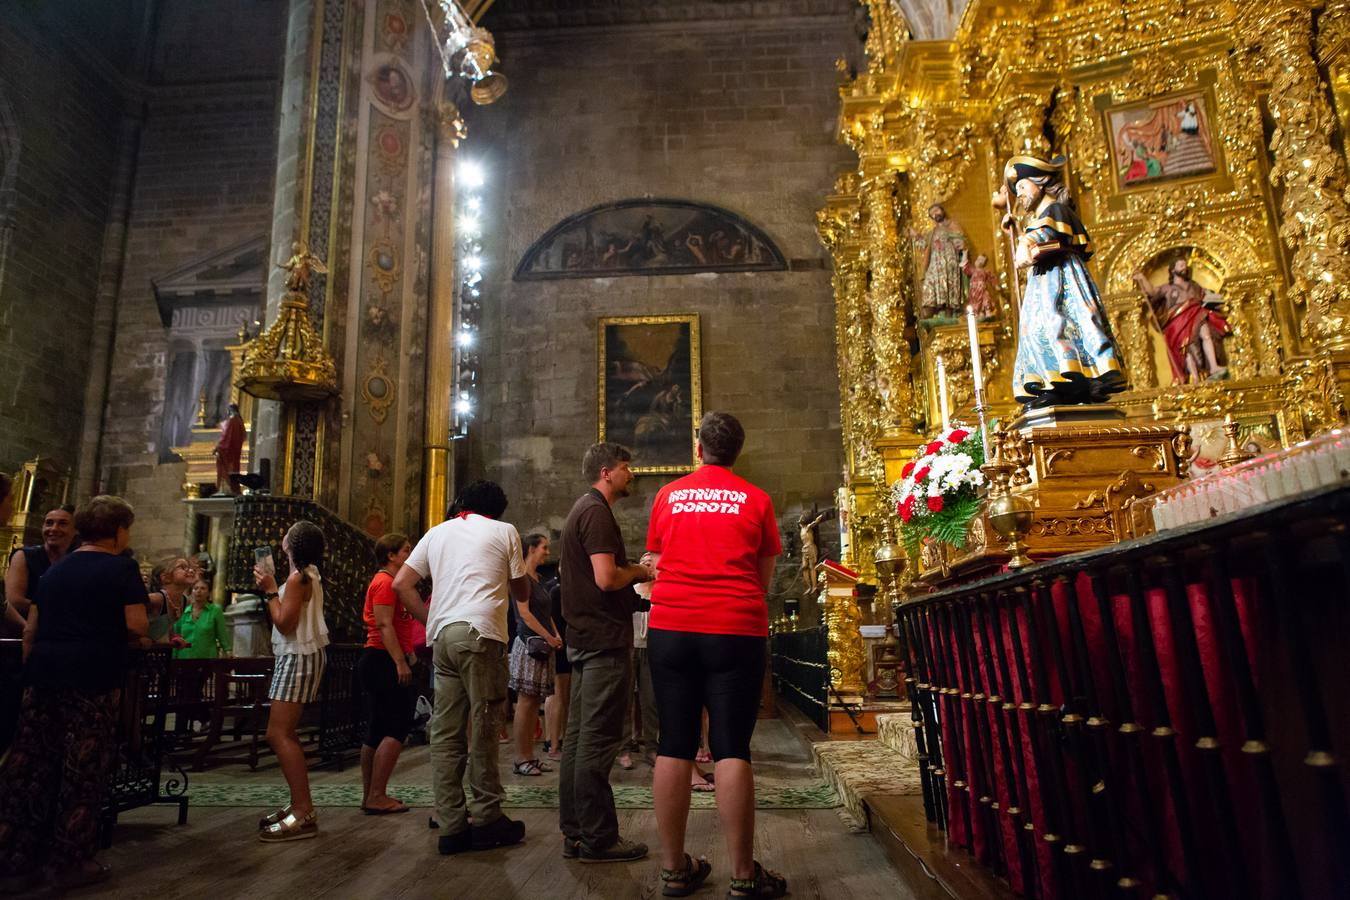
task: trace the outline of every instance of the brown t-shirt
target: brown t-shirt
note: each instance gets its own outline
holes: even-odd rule
[[[597,553],[613,553],[617,568],[629,565],[620,528],[607,502],[599,491],[593,488],[575,502],[562,529],[560,561],[563,616],[567,623],[566,645],[583,650],[602,650],[630,648],[633,642],[632,613],[640,601],[631,586],[615,591],[603,591],[596,585],[590,556]]]

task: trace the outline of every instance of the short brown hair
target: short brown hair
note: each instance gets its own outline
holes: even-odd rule
[[[734,464],[744,444],[745,434],[743,427],[736,417],[728,413],[711,411],[704,415],[700,423],[698,439],[703,448],[703,462],[712,465],[730,466]]]
[[[401,550],[403,546],[409,542],[408,537],[401,533],[390,533],[383,536],[376,542],[374,551],[377,564],[382,567],[388,564],[390,558]]]
[[[135,518],[134,509],[120,497],[108,495],[100,495],[91,499],[84,508],[78,511],[75,517],[75,526],[82,539],[89,541],[97,541],[115,538],[120,527],[130,528]]]
[[[632,453],[628,448],[620,444],[612,442],[601,442],[592,445],[583,456],[582,467],[582,474],[587,484],[593,484],[599,480],[603,469],[615,469],[619,463],[632,460]]]

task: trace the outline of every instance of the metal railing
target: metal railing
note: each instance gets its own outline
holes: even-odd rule
[[[909,664],[906,678],[919,751],[924,803],[927,818],[1025,897],[1317,898],[1350,896],[1350,772],[1343,754],[1350,745],[1350,488],[1335,488],[1209,524],[1184,528],[950,589],[896,607]]]
[[[829,714],[830,674],[827,658],[828,646],[827,630],[823,625],[787,632],[777,633],[771,636],[772,669],[776,691],[785,697],[823,731],[828,733],[830,729]]]

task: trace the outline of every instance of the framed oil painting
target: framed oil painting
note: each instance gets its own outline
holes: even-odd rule
[[[1207,94],[1202,88],[1164,98],[1107,108],[1105,115],[1118,188],[1122,190],[1141,187],[1176,178],[1206,175],[1216,172],[1218,159]]]
[[[598,332],[599,410],[599,440],[621,443],[633,451],[632,469],[637,473],[668,474],[687,473],[695,468],[695,431],[701,416],[701,384],[699,319],[696,314],[683,315],[600,318]]]

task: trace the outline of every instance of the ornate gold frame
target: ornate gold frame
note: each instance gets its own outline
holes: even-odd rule
[[[598,319],[597,336],[597,387],[598,441],[606,441],[606,409],[605,378],[607,366],[605,335],[609,326],[638,325],[686,324],[690,327],[691,412],[690,433],[690,461],[689,465],[633,466],[631,470],[638,474],[684,474],[692,471],[698,465],[695,451],[698,424],[702,416],[701,349],[699,314],[681,314],[677,315],[651,316],[602,317]]]

